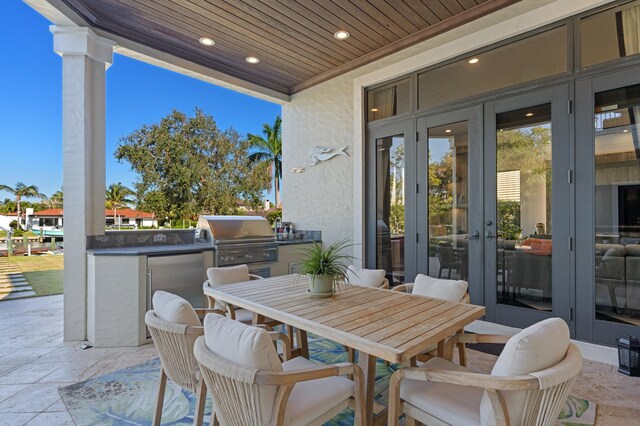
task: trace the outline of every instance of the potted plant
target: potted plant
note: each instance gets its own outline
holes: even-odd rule
[[[347,264],[353,260],[353,256],[342,254],[341,251],[350,246],[344,241],[338,241],[323,249],[321,244],[315,243],[311,246],[303,248],[304,256],[301,265],[300,274],[308,276],[309,282],[309,286],[308,293],[317,297],[331,297],[336,290],[343,284],[348,284],[347,269]]]

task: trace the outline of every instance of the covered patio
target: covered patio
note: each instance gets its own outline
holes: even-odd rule
[[[58,389],[146,362],[159,356],[152,344],[139,347],[117,348],[94,348],[83,350],[80,342],[63,342],[63,296],[45,297],[3,302],[0,311],[1,336],[0,345],[0,409],[1,425],[73,425],[73,420],[62,400]],[[640,396],[637,391],[636,379],[623,376],[617,373],[615,366],[595,361],[586,360],[572,395],[597,403],[597,425],[633,424],[640,414]],[[495,361],[496,356],[469,350],[469,364],[478,370],[488,372]],[[153,385],[147,398],[153,401],[155,389]],[[146,413],[151,420],[151,410]]]
[[[365,424],[383,424],[376,369],[415,365],[415,356],[428,352],[446,358],[474,334],[513,334],[546,321],[556,321],[585,361],[571,395],[597,405],[597,424],[633,423],[640,411],[636,379],[617,374],[617,338],[637,333],[640,320],[635,257],[640,234],[636,228],[640,174],[637,167],[640,102],[640,4],[636,1],[584,0],[472,0],[341,2],[268,2],[24,0],[52,22],[53,50],[62,57],[63,79],[64,221],[79,225],[65,230],[64,296],[2,303],[3,334],[0,356],[0,413],[16,413],[7,424],[71,422],[57,395],[59,385],[76,383],[84,391],[107,373],[135,374],[136,365],[155,373],[157,353],[144,313],[155,308],[153,278],[196,283],[198,309],[205,296],[249,311],[247,322],[287,328],[289,343],[298,343],[299,355],[310,358],[301,345],[308,332],[317,346],[338,344],[340,362],[357,350],[364,375]],[[305,232],[305,243],[319,242],[325,247],[346,238],[355,266],[383,272],[384,294],[358,288],[336,293],[333,306],[304,299],[306,295],[284,290],[278,276],[292,277],[301,262],[282,244],[277,248],[281,265],[266,265],[266,294],[245,276],[243,288],[201,290],[211,268],[224,266],[207,227],[181,232],[154,232],[150,243],[104,231],[105,145],[105,77],[116,53],[282,105],[284,221]],[[464,296],[443,303],[439,295],[416,293],[420,281],[443,278],[465,284]],[[467,361],[457,353],[454,362],[489,374],[497,356],[470,346]],[[390,302],[389,314],[373,313],[377,299]],[[486,396],[496,410],[502,394]],[[286,342],[280,346],[286,372]],[[356,372],[337,369],[358,381]],[[173,256],[172,264],[158,259]]]

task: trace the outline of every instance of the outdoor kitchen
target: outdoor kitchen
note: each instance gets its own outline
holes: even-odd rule
[[[206,302],[202,290],[208,267],[247,264],[251,273],[265,278],[293,273],[301,256],[300,245],[321,241],[321,232],[301,230],[275,233],[266,219],[256,216],[201,216],[195,229],[174,230],[108,231],[105,235],[89,237],[87,244],[87,277],[88,284],[87,307],[87,333],[89,342],[95,347],[137,346],[151,341],[144,323],[144,313],[151,308],[151,299],[155,291],[162,290],[177,294],[189,301],[195,307],[204,307]],[[277,224],[276,229],[284,230],[281,224]]]

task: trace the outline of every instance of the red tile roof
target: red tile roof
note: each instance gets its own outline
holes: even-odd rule
[[[128,208],[122,209],[117,209],[116,214],[118,217],[138,219],[154,219],[155,215],[153,213],[143,212]],[[46,209],[34,213],[34,216],[60,217],[63,216],[63,209]],[[105,209],[105,217],[113,217],[114,213],[113,209]]]
[[[63,209],[55,208],[51,208],[53,209],[47,209],[36,212],[34,212],[34,216],[63,216]]]

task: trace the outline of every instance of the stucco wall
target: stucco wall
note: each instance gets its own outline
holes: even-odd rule
[[[283,105],[283,212],[285,221],[292,221],[297,228],[323,231],[323,242],[331,242],[346,238],[351,240],[353,236],[354,196],[354,136],[353,77],[342,76],[293,96],[290,103]],[[338,149],[346,146],[349,157],[339,156],[311,167],[309,165],[308,150],[316,146],[324,146]],[[304,167],[305,171],[301,173],[294,173],[290,170],[297,167]]]

